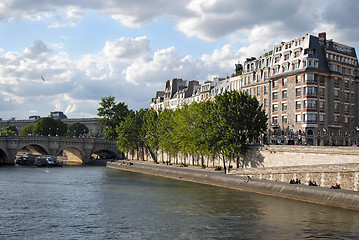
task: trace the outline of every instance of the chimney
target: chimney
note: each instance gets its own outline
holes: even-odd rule
[[[326,32],[321,32],[323,33],[319,33],[318,36],[320,40],[324,40],[325,42],[326,38]]]

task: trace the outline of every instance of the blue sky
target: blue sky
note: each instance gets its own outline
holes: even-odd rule
[[[0,86],[0,118],[6,120],[11,118],[26,119],[32,115],[48,116],[51,111],[62,111],[71,118],[88,117],[96,116],[101,97],[115,96],[117,101],[125,102],[131,109],[147,108],[156,91],[164,89],[165,81],[176,77],[191,80],[195,79],[201,82],[217,76],[226,76],[233,72],[234,64],[251,56],[258,56],[271,49],[274,44],[299,37],[309,33],[315,35],[323,31],[327,32],[327,37],[344,44],[358,48],[359,44],[359,4],[354,0],[331,1],[325,0],[312,1],[258,0],[247,1],[225,0],[189,0],[177,1],[153,0],[106,0],[102,1],[88,0],[58,1],[54,0],[40,1],[10,0],[0,4]]]

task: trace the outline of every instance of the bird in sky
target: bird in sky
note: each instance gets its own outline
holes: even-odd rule
[[[42,80],[44,81],[46,80],[42,77],[44,76],[41,76]]]

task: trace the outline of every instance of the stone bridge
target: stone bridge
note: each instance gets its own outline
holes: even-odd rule
[[[82,161],[83,164],[93,161],[92,155],[95,154],[100,157],[113,158],[121,158],[122,154],[117,149],[115,141],[107,141],[102,139],[92,138],[65,137],[55,136],[0,136],[0,164],[13,164],[17,154],[22,149],[26,147],[34,154],[49,155],[61,156],[66,155],[69,161]]]

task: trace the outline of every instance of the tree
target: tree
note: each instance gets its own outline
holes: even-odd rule
[[[144,142],[150,153],[155,162],[157,162],[157,153],[159,149],[159,145],[158,126],[158,115],[156,111],[152,109],[150,109],[144,114],[143,119],[143,130],[142,130],[144,134]]]
[[[66,135],[69,136],[74,136],[79,137],[80,135],[84,135],[89,133],[89,129],[88,128],[85,124],[79,122],[75,122],[70,124],[67,126],[67,131]]]
[[[116,140],[118,136],[117,135],[116,128],[120,123],[124,121],[129,112],[127,105],[124,104],[126,103],[121,102],[117,104],[115,101],[115,97],[110,96],[106,98],[101,98],[100,106],[98,109],[98,116],[101,117],[100,122],[100,124],[104,126],[104,135],[105,139],[110,140]]]
[[[255,97],[253,97],[243,92],[232,91],[230,92],[225,92],[224,94],[216,96],[215,101],[216,109],[218,118],[217,133],[221,135],[221,136],[218,142],[221,146],[219,148],[223,157],[225,156],[230,159],[235,158],[239,159],[247,151],[249,143],[258,138],[261,134],[265,132],[267,128],[267,117],[265,112]]]
[[[174,142],[174,138],[173,125],[174,127],[173,118],[173,114],[174,114],[173,110],[167,109],[165,109],[159,113],[158,122],[158,133],[159,149],[171,155],[177,155],[179,151],[179,145]]]
[[[35,135],[48,136],[46,135],[56,136],[54,135],[64,136],[67,130],[67,125],[64,123],[59,119],[54,119],[50,117],[43,117],[45,118],[41,118],[35,125],[33,129],[33,134]]]
[[[16,135],[18,134],[18,130],[15,125],[10,125],[6,127],[1,133],[1,135]]]
[[[136,131],[136,114],[134,111],[130,111],[125,119],[117,126],[116,127],[117,141],[117,145],[120,151],[125,152],[131,151],[137,149],[138,147],[137,137],[138,138]]]
[[[29,125],[25,127],[21,130],[20,134],[21,136],[25,136],[33,134],[34,125]]]

